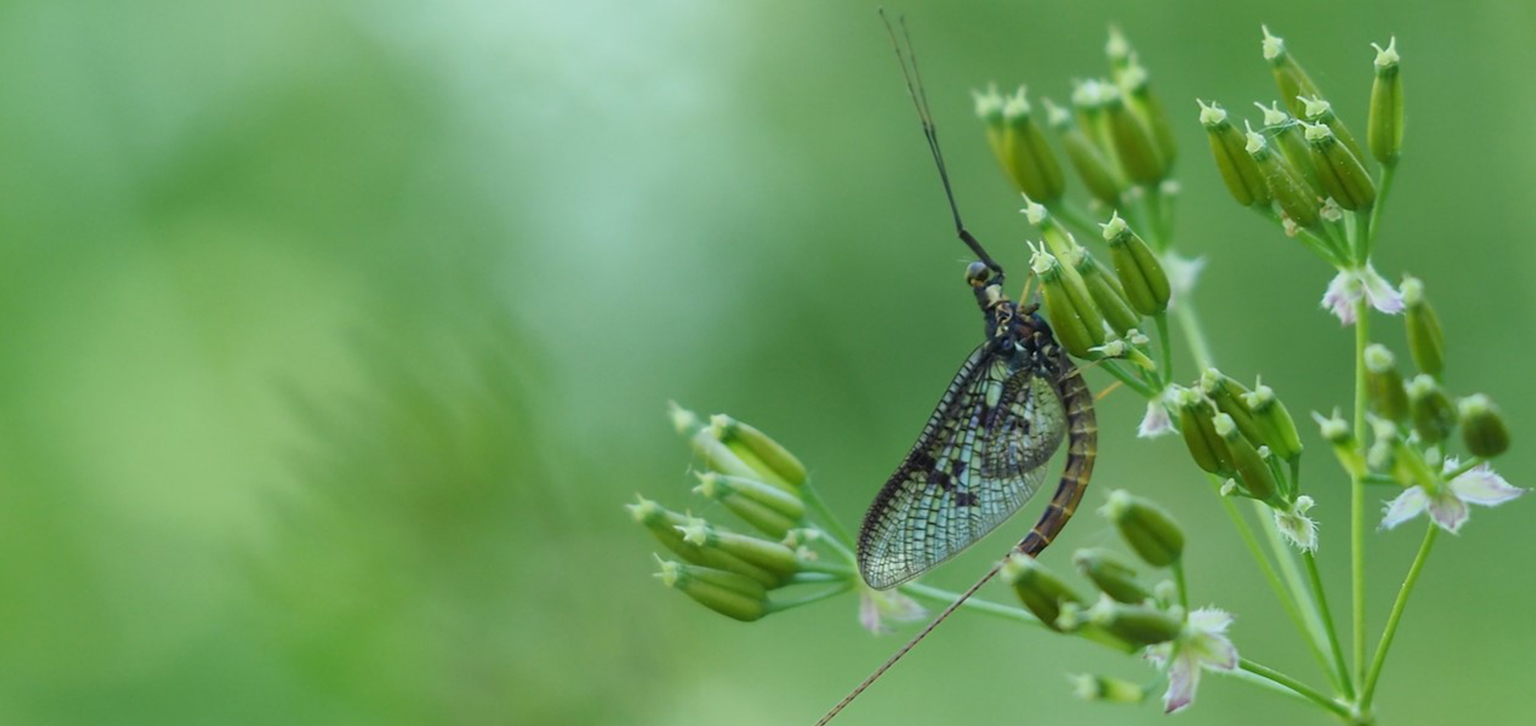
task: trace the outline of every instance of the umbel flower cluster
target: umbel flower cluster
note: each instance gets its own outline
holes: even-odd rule
[[[1202,671],[1228,673],[1300,699],[1348,724],[1377,724],[1374,695],[1386,658],[1439,531],[1462,532],[1472,505],[1493,507],[1523,494],[1489,466],[1511,443],[1498,408],[1487,394],[1454,395],[1447,389],[1448,345],[1423,281],[1405,274],[1395,285],[1375,269],[1371,257],[1403,149],[1405,111],[1396,39],[1375,48],[1364,146],[1281,38],[1264,28],[1259,48],[1277,93],[1242,120],[1217,101],[1195,101],[1214,165],[1232,198],[1274,225],[1277,237],[1313,254],[1334,271],[1320,305],[1353,332],[1354,399],[1327,414],[1313,412],[1318,444],[1332,451],[1350,491],[1350,541],[1331,548],[1317,536],[1314,500],[1304,492],[1300,464],[1307,436],[1275,390],[1257,379],[1250,388],[1214,366],[1213,343],[1203,332],[1193,291],[1202,262],[1175,252],[1172,221],[1178,195],[1174,122],[1129,42],[1113,29],[1106,49],[1109,77],[1077,82],[1066,105],[992,89],[976,94],[976,111],[1006,178],[1022,195],[1023,213],[1040,238],[1029,243],[1041,309],[1062,347],[1148,402],[1137,437],[1177,436],[1190,454],[1190,476],[1204,479],[1317,664],[1322,687],[1240,655],[1233,614],[1213,607],[1190,609],[1182,561],[1187,539],[1173,516],[1145,493],[1111,492],[1097,512],[1115,525],[1129,555],[1095,547],[1073,553],[1074,576],[1064,576],[1028,556],[1010,556],[999,571],[1019,606],[972,597],[959,606],[1140,656],[1156,668],[1150,680],[1091,674],[1072,676],[1078,696],[1108,703],[1140,703],[1158,696],[1169,713],[1193,704]],[[738,532],[642,498],[628,508],[672,559],[660,559],[661,580],[711,610],[744,621],[852,592],[859,592],[858,621],[876,634],[927,615],[918,600],[947,605],[960,596],[913,581],[885,593],[869,589],[857,574],[849,532],[822,502],[799,460],[764,432],[723,415],[704,420],[675,406],[671,416],[701,465],[696,489],[712,512],[727,510],[751,532]],[[1367,534],[1416,524],[1423,529],[1423,541],[1371,647],[1365,582]],[[1336,551],[1351,564],[1348,619],[1336,621],[1317,566],[1319,553]],[[1371,331],[1381,315],[1401,317],[1411,371]],[[1176,372],[1169,347],[1175,329],[1189,349],[1195,371]],[[1386,494],[1379,519],[1370,516],[1367,490]],[[1081,182],[1086,199],[1075,202],[1068,193],[1071,179]]]

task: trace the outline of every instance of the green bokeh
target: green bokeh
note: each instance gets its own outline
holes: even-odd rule
[[[733,414],[775,434],[805,459],[833,507],[853,522],[914,435],[981,326],[961,279],[964,263],[872,3],[811,2],[271,2],[235,4],[147,0],[138,3],[6,2],[0,10],[0,575],[0,709],[7,723],[618,724],[807,724],[898,644],[858,630],[851,597],[744,626],[707,613],[652,580],[651,543],[619,509],[636,491],[688,508],[688,452],[665,423],[665,401]],[[1528,379],[1536,260],[1523,219],[1536,204],[1536,97],[1527,92],[1536,57],[1536,6],[1520,3],[1177,3],[907,3],[963,210],[1006,265],[1022,268],[1026,227],[970,113],[969,89],[993,80],[1062,98],[1071,79],[1100,73],[1105,25],[1124,27],[1181,127],[1179,246],[1210,261],[1199,292],[1222,367],[1241,379],[1261,373],[1299,414],[1348,401],[1350,335],[1316,306],[1330,272],[1227,198],[1206,155],[1193,98],[1217,99],[1236,112],[1275,93],[1257,51],[1260,21],[1281,33],[1360,133],[1374,42],[1399,37],[1408,106],[1407,151],[1379,247],[1379,269],[1422,276],[1448,330],[1450,387],[1490,393],[1505,409],[1516,444],[1499,468],[1530,487],[1536,398]],[[1407,615],[1378,697],[1383,723],[1529,723],[1533,716],[1530,502],[1475,512],[1462,536],[1442,539]],[[845,714],[843,723],[1160,723],[1158,712],[1077,703],[1060,673],[1094,671],[1141,678],[1147,667],[1035,631],[963,616],[948,624]],[[1243,653],[1314,679],[1315,670],[1177,442],[1134,440],[1141,405],[1123,393],[1103,403],[1101,456],[1089,502],[1120,486],[1158,498],[1188,527],[1193,600],[1234,610]],[[1186,724],[1322,722],[1311,710],[1234,681],[1208,678]],[[1347,489],[1319,446],[1305,463],[1338,613],[1346,590]],[[1399,531],[1369,535],[1372,639],[1419,538]],[[930,579],[961,588],[1030,524],[1028,515]],[[1115,543],[1103,521],[1085,514],[1044,558],[1059,566],[1073,547]]]

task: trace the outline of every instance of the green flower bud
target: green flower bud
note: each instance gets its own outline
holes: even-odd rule
[[[1409,382],[1407,389],[1414,429],[1425,444],[1435,444],[1444,440],[1455,427],[1457,418],[1455,410],[1449,398],[1431,376],[1419,375]]]
[[[765,588],[757,582],[741,574],[669,561],[663,561],[658,558],[662,569],[657,575],[667,586],[681,591],[697,602],[717,612],[737,620],[748,622],[758,620],[767,613],[767,597]]]
[[[1250,129],[1246,134],[1247,139],[1246,150],[1258,167],[1271,194],[1287,217],[1301,227],[1310,228],[1317,226],[1320,219],[1320,205],[1317,198],[1297,171],[1282,156],[1272,153],[1264,138]]]
[[[1272,145],[1280,150],[1285,159],[1298,173],[1315,196],[1324,196],[1324,192],[1318,172],[1312,161],[1310,144],[1305,140],[1301,123],[1277,107],[1279,103],[1273,103],[1268,107],[1254,103],[1264,114],[1263,124],[1266,132],[1271,133]]]
[[[1476,456],[1487,458],[1495,457],[1505,452],[1509,445],[1509,435],[1504,422],[1497,408],[1486,395],[1480,393],[1461,399],[1458,403],[1459,417],[1463,435],[1463,440],[1469,452]]]
[[[1330,443],[1342,467],[1353,478],[1363,477],[1368,472],[1367,463],[1360,443],[1351,431],[1348,424],[1335,412],[1333,416],[1325,417],[1315,412],[1311,415],[1319,423],[1321,436]]]
[[[1252,393],[1244,394],[1242,399],[1252,412],[1254,420],[1258,424],[1264,444],[1276,455],[1287,461],[1293,460],[1302,453],[1303,449],[1294,421],[1286,408],[1275,395],[1270,387],[1258,384]]]
[[[1208,141],[1223,181],[1236,201],[1243,206],[1267,205],[1272,197],[1256,162],[1247,150],[1243,136],[1229,121],[1227,112],[1216,104],[1207,105],[1202,101],[1196,100],[1201,107],[1200,121],[1207,131]]]
[[[1252,411],[1243,398],[1249,392],[1243,385],[1214,368],[1208,368],[1202,375],[1200,381],[1200,389],[1215,405],[1217,410],[1230,416],[1242,434],[1255,447],[1267,444],[1262,431],[1255,419]]]
[[[1213,419],[1213,428],[1225,443],[1230,457],[1230,469],[1236,473],[1248,495],[1255,499],[1277,504],[1278,485],[1268,465],[1255,447],[1238,428],[1231,416],[1222,412]]]
[[[1380,344],[1371,344],[1364,352],[1367,390],[1371,409],[1389,421],[1400,422],[1406,421],[1409,416],[1409,402],[1402,378],[1395,365],[1395,358],[1389,350]]]
[[[1094,321],[1086,320],[1075,304],[1066,287],[1062,268],[1056,258],[1043,250],[1036,250],[1032,258],[1031,267],[1040,278],[1044,312],[1056,338],[1068,352],[1077,357],[1089,357],[1091,348],[1104,343],[1102,316]]]
[[[1136,581],[1136,571],[1107,550],[1099,549],[1082,549],[1074,554],[1073,560],[1078,569],[1107,595],[1121,603],[1138,604],[1152,597],[1151,593]]]
[[[1122,188],[1109,162],[1083,131],[1075,124],[1067,111],[1056,106],[1047,99],[1041,99],[1047,111],[1049,123],[1060,139],[1070,161],[1092,196],[1111,206],[1118,203]]]
[[[720,551],[778,576],[780,582],[786,580],[801,568],[793,550],[779,542],[727,531],[711,525],[703,519],[694,517],[675,527],[686,542],[706,550]]]
[[[1113,86],[1098,80],[1092,79],[1075,84],[1071,99],[1078,125],[1102,155],[1121,189],[1126,186],[1125,174],[1113,142],[1107,110],[1107,97]]]
[[[1131,548],[1146,562],[1155,567],[1167,567],[1180,559],[1184,543],[1184,535],[1170,514],[1155,504],[1145,499],[1134,496],[1123,490],[1114,490],[1109,495],[1107,504],[1099,510],[1100,514],[1113,522]]]
[[[1157,96],[1152,92],[1149,74],[1132,55],[1124,70],[1117,77],[1128,105],[1140,118],[1151,133],[1166,176],[1176,157],[1177,150],[1173,128],[1165,108]]]
[[[1150,694],[1144,686],[1127,680],[1104,676],[1085,674],[1068,675],[1073,688],[1075,696],[1086,701],[1125,704],[1138,704],[1144,702]]]
[[[765,586],[777,586],[783,582],[783,577],[719,549],[704,547],[686,540],[680,528],[688,525],[691,518],[665,509],[655,502],[638,497],[638,504],[625,505],[635,521],[648,529],[658,541],[671,551],[691,563],[714,569],[723,570],[744,575]]]
[[[1222,474],[1229,470],[1224,463],[1230,458],[1222,438],[1215,432],[1212,421],[1215,411],[1211,403],[1197,391],[1185,388],[1177,388],[1170,393],[1170,400],[1179,408],[1180,432],[1193,459],[1201,469],[1209,473]]]
[[[1292,114],[1299,117],[1303,114],[1304,106],[1298,96],[1321,96],[1318,88],[1286,48],[1283,39],[1272,35],[1266,26],[1261,26],[1264,35],[1262,46],[1264,58],[1271,64],[1273,74],[1282,99],[1291,110]]]
[[[1329,128],[1320,124],[1305,125],[1305,137],[1311,145],[1313,162],[1317,169],[1323,189],[1343,209],[1354,211],[1367,209],[1374,204],[1376,193],[1374,183],[1357,157],[1341,144]]]
[[[1057,623],[1063,603],[1083,604],[1083,600],[1066,584],[1032,558],[1016,553],[1009,556],[1002,565],[1000,572],[1005,582],[1012,586],[1024,606],[1044,624],[1052,629],[1061,630]]]
[[[989,140],[1004,170],[1017,188],[1031,197],[1050,203],[1060,199],[1064,190],[1064,179],[1060,168],[1028,101],[1025,88],[1021,86],[1014,95],[1002,100],[1000,110],[991,96],[977,96],[977,109],[989,125]]]
[[[1091,339],[1098,345],[1104,343],[1104,313],[1097,305],[1085,281],[1076,269],[1076,263],[1086,252],[1076,241],[1069,232],[1051,217],[1045,207],[1033,202],[1025,195],[1026,206],[1023,210],[1033,224],[1041,228],[1046,246],[1057,259],[1067,264],[1060,265],[1061,285],[1078,314],[1082,319]]]
[[[1422,372],[1438,378],[1443,372],[1444,343],[1443,334],[1437,315],[1424,296],[1422,282],[1416,278],[1406,277],[1399,288],[1406,309],[1405,318],[1408,346],[1417,368]]]
[[[1128,41],[1117,27],[1109,26],[1109,37],[1105,47],[1105,53],[1117,78],[1135,61],[1133,51]]]
[[[1108,275],[1101,266],[1085,249],[1079,248],[1079,255],[1074,267],[1086,286],[1092,300],[1103,313],[1110,326],[1118,335],[1125,336],[1139,324],[1141,317],[1130,305],[1116,280]]]
[[[765,534],[775,538],[782,538],[791,529],[799,525],[804,516],[804,504],[800,498],[780,488],[752,479],[723,475],[712,472],[698,472],[697,476],[700,482],[694,491],[712,500],[719,502],[743,520]]]
[[[1102,226],[1104,238],[1110,247],[1112,263],[1127,300],[1134,310],[1144,315],[1153,315],[1166,310],[1171,294],[1171,287],[1167,276],[1157,258],[1144,241],[1130,229],[1117,213],[1113,213],[1110,221]]]
[[[1365,157],[1363,151],[1348,129],[1332,110],[1331,104],[1318,95],[1301,98],[1303,105],[1303,113],[1297,115],[1317,125],[1325,125],[1358,162],[1362,163]]]
[[[760,479],[778,484],[798,495],[797,489],[805,482],[807,475],[805,466],[782,445],[759,430],[724,414],[718,414],[710,418],[710,432],[718,440],[725,445],[753,470],[759,473]]]
[[[1087,614],[1088,621],[1121,639],[1137,645],[1148,646],[1170,641],[1178,637],[1182,629],[1182,622],[1170,613],[1152,607],[1118,603],[1106,596],[1097,601]]]
[[[1373,44],[1377,52],[1374,63],[1375,77],[1371,94],[1367,138],[1372,155],[1384,166],[1390,166],[1396,163],[1402,147],[1404,120],[1402,85],[1399,69],[1400,57],[1395,48],[1395,37],[1391,37],[1385,49]]]
[[[1006,125],[1003,113],[1004,102],[995,85],[990,85],[985,92],[972,90],[976,115],[983,121],[989,145],[1000,164],[1007,174],[1007,160],[1009,152],[1005,144]]]
[[[1122,166],[1131,180],[1144,185],[1155,185],[1166,176],[1167,166],[1161,158],[1151,131],[1139,116],[1128,107],[1121,93],[1112,87],[1105,87],[1105,103],[1111,138]]]

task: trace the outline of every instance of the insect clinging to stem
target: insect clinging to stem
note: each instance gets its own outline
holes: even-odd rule
[[[913,579],[966,549],[1012,516],[1045,481],[1049,460],[1064,441],[1067,447],[1064,469],[1055,493],[1036,524],[1011,551],[1034,558],[1062,531],[1080,503],[1093,470],[1098,440],[1093,398],[1080,373],[1038,312],[1038,304],[1018,304],[1004,295],[1005,272],[965,227],[956,202],[904,18],[899,36],[882,8],[882,15],[945,193],[958,237],[977,256],[965,275],[986,322],[986,339],[964,361],[904,460],[876,496],[865,517],[858,537],[857,558],[861,575],[873,589],[890,589]],[[815,726],[826,724],[1001,570],[1001,560],[829,711]]]

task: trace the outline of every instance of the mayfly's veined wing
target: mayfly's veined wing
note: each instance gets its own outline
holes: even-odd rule
[[[865,518],[859,537],[858,556],[861,573],[870,586],[882,590],[906,582],[959,553],[1009,518],[1035,493],[1045,476],[1045,467],[1066,433],[1066,413],[1055,387],[1045,374],[1024,364],[1027,357],[1002,353],[994,341],[975,350],[965,362],[931,416],[916,444],[876,497]]]

